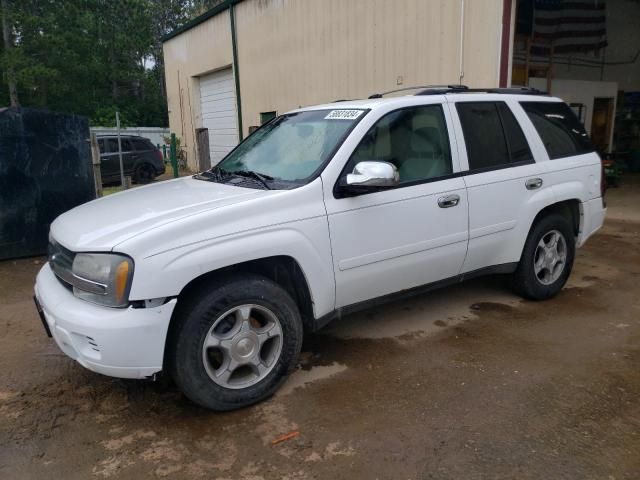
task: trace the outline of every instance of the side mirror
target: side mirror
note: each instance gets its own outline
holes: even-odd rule
[[[381,161],[363,161],[356,164],[352,173],[347,175],[346,182],[347,186],[380,187],[393,187],[399,185],[399,174],[397,169],[392,163]]]

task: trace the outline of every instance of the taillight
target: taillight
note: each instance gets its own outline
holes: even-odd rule
[[[157,154],[159,159],[163,164],[164,162],[164,158],[161,150],[160,149],[156,149]]]

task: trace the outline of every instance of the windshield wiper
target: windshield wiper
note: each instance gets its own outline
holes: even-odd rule
[[[263,174],[250,170],[239,170],[227,172],[220,168],[221,172],[232,175],[245,177],[252,178],[259,181],[266,189],[270,190],[271,188],[268,183],[268,181],[272,181],[274,178],[268,175]]]
[[[215,181],[214,182],[219,180],[219,175],[218,175],[213,172],[209,170],[192,175],[194,176],[192,177],[200,180],[213,181]]]

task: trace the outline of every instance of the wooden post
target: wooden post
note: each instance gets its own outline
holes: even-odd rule
[[[196,131],[196,141],[198,157],[198,171],[202,172],[211,168],[211,164],[209,148],[209,137],[207,128],[197,128]]]
[[[92,160],[94,178],[94,182],[96,197],[102,197],[102,184],[100,162],[100,153],[96,135],[93,131],[90,136],[90,144]]]

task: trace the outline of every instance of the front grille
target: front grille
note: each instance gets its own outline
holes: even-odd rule
[[[48,255],[51,268],[58,279],[65,287],[71,290],[72,288],[72,283],[71,279],[73,278],[72,267],[75,254],[58,243],[54,240],[50,238],[48,249]]]

